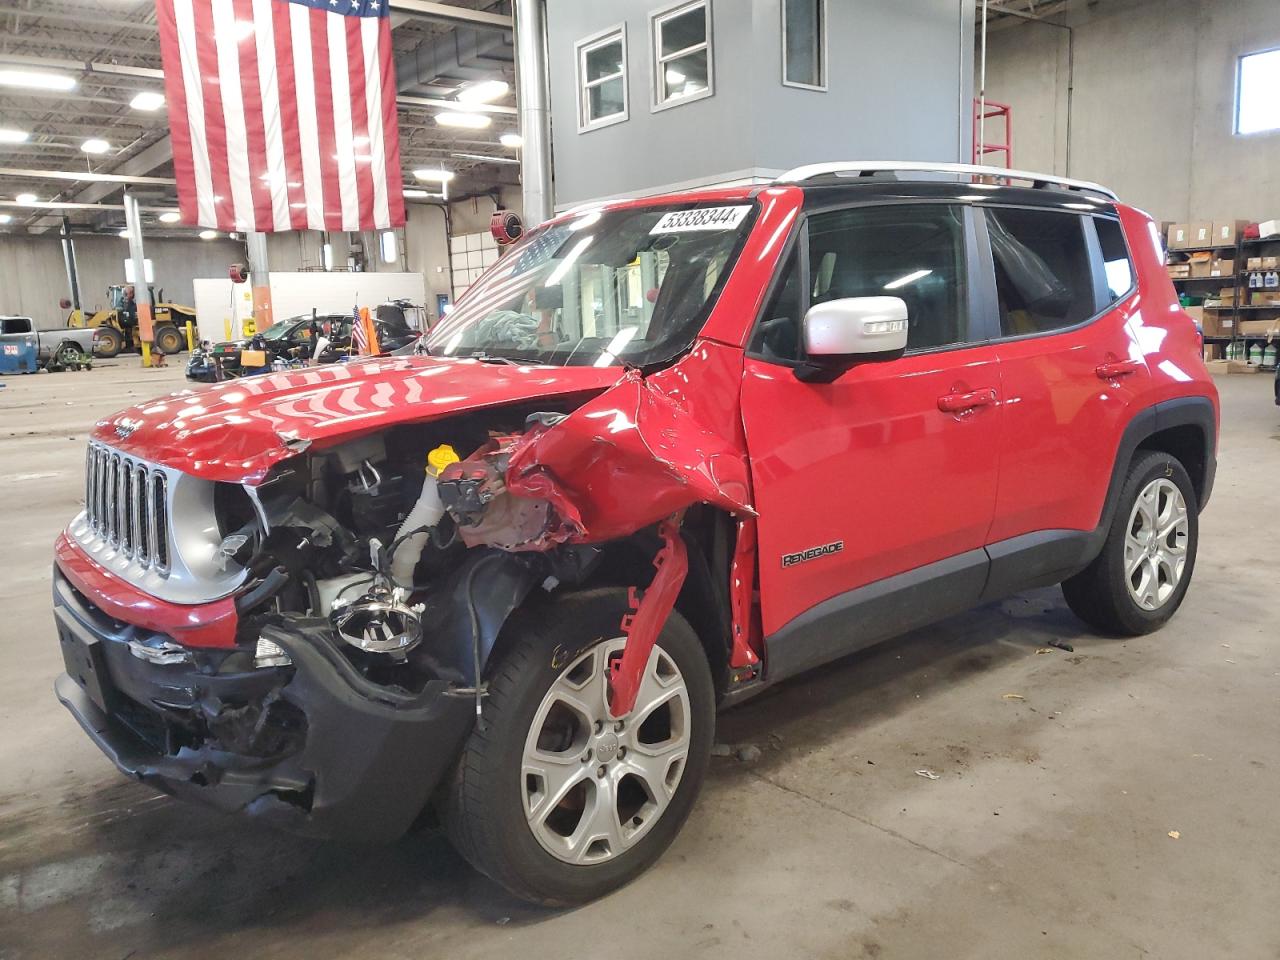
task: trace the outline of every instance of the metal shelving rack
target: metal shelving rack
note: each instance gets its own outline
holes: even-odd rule
[[[1233,251],[1234,272],[1226,276],[1182,278],[1172,278],[1176,289],[1181,293],[1185,290],[1195,297],[1196,284],[1214,284],[1218,289],[1229,284],[1233,286],[1232,305],[1206,308],[1223,312],[1230,311],[1233,333],[1229,335],[1205,336],[1205,342],[1230,343],[1240,340],[1247,355],[1249,341],[1269,341],[1269,334],[1245,334],[1240,331],[1240,320],[1273,315],[1280,317],[1280,304],[1258,305],[1247,303],[1250,292],[1248,285],[1249,274],[1274,272],[1269,270],[1249,270],[1246,266],[1248,252],[1262,250],[1267,244],[1275,247],[1276,255],[1280,255],[1280,237],[1240,239],[1234,245],[1218,245],[1167,250],[1166,262],[1174,255],[1208,252],[1218,253]],[[1272,288],[1277,293],[1280,289]]]

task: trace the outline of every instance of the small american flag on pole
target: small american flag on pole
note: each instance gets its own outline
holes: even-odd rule
[[[359,307],[353,307],[353,316],[351,340],[351,355],[356,356],[366,355],[369,351],[368,332],[363,321]]]
[[[405,221],[388,0],[156,0],[179,200],[183,221],[225,231],[370,230],[402,226]]]

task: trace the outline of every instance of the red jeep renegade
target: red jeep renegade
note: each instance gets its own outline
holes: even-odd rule
[[[1193,574],[1200,514],[1213,488],[1218,408],[1194,322],[1180,310],[1152,220],[1094,184],[960,166],[830,164],[799,169],[773,183],[577,208],[529,233],[477,282],[412,355],[249,378],[143,403],[96,424],[86,463],[86,506],[56,543],[55,616],[66,665],[55,692],[119,769],[161,790],[315,834],[392,839],[432,810],[470,862],[519,896],[549,904],[578,903],[616,888],[654,862],[682,826],[706,773],[717,709],[849,652],[1017,591],[1061,582],[1070,608],[1103,633],[1132,636],[1158,628],[1179,608]]]

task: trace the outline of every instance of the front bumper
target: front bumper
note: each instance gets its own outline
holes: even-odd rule
[[[409,828],[458,754],[474,720],[474,701],[433,678],[416,694],[370,682],[352,667],[322,620],[278,621],[261,632],[288,652],[293,666],[254,669],[246,651],[192,651],[192,662],[159,664],[137,658],[128,644],[155,636],[151,631],[114,620],[96,607],[54,566],[54,615],[68,670],[55,680],[55,694],[120,771],[171,795],[246,814],[307,835],[378,842],[393,839]]]

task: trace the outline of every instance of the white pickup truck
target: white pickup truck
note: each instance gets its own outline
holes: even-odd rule
[[[91,364],[97,328],[62,328],[50,330],[37,330],[32,318],[20,316],[0,316],[0,349],[7,355],[6,359],[21,358],[18,362],[28,367],[27,373],[42,368],[53,370],[88,368]]]

